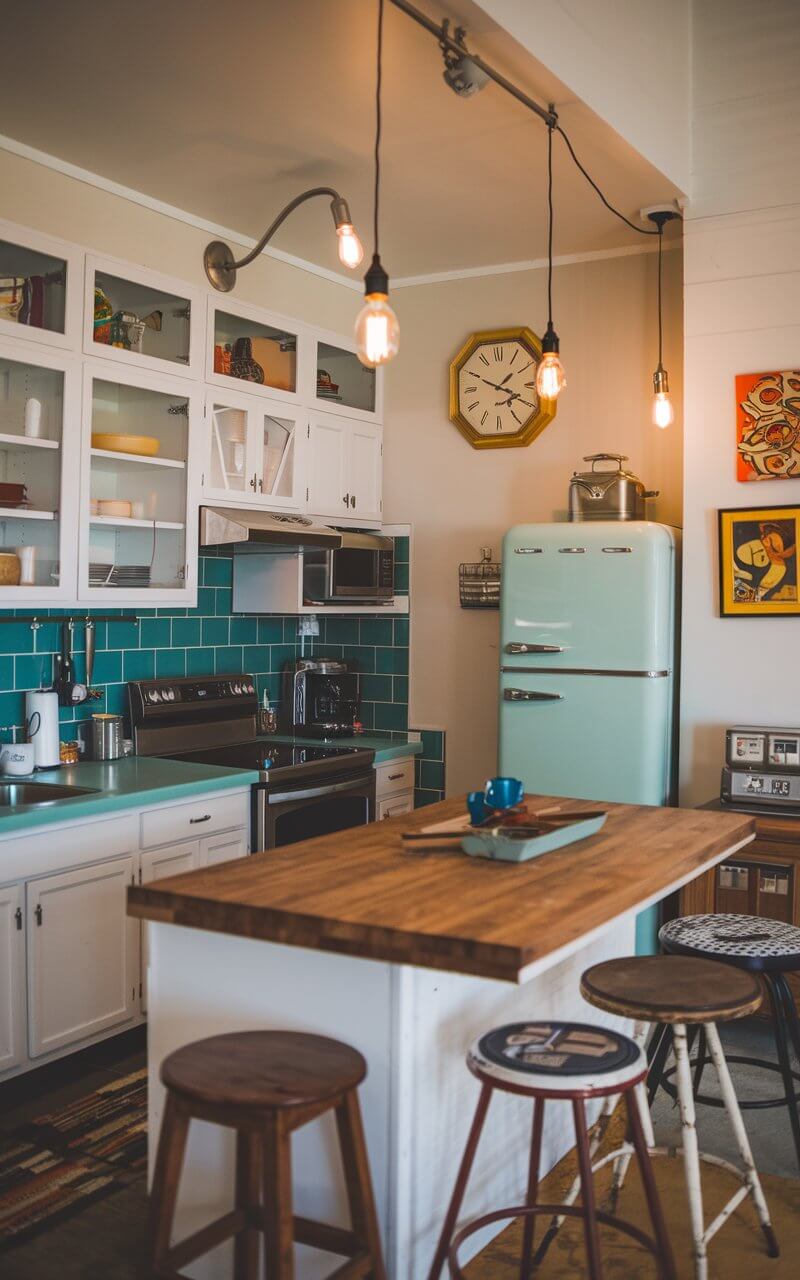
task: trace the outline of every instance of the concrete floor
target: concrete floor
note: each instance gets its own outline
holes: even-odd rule
[[[1,1280],[143,1280],[147,1275],[145,1260],[146,1183],[144,1173],[129,1173],[117,1191],[68,1220],[0,1253]],[[143,1033],[137,1032],[110,1041],[0,1087],[0,1137],[35,1116],[57,1109],[113,1078],[132,1071],[145,1063]],[[761,1171],[797,1180],[798,1170],[784,1108],[745,1114],[757,1164]],[[725,1028],[724,1039],[728,1051],[772,1057],[769,1027],[752,1020]],[[725,1157],[736,1158],[721,1111],[706,1106],[697,1109],[701,1148]],[[777,1077],[738,1066],[733,1074],[741,1097],[774,1094]],[[653,1109],[658,1142],[668,1143],[678,1135],[677,1112],[670,1099],[661,1092]],[[633,1259],[630,1255],[620,1274],[632,1276]],[[489,1267],[492,1275],[505,1274],[498,1254],[496,1266]],[[559,1275],[554,1256],[546,1275]],[[713,1094],[710,1071],[702,1086]],[[579,1236],[576,1258],[582,1257]]]

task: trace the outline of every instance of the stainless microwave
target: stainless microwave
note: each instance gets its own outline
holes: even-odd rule
[[[394,543],[392,538],[379,535],[341,530],[341,548],[303,548],[302,553],[303,600],[308,604],[371,604],[391,601],[394,596]]]

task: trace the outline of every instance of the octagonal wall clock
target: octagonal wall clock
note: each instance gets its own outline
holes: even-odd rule
[[[556,401],[540,399],[536,391],[536,373],[542,355],[541,340],[527,326],[477,332],[471,335],[451,362],[449,409],[451,420],[475,449],[524,446],[535,439],[556,415]]]

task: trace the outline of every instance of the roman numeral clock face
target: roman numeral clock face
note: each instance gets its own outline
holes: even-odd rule
[[[451,418],[475,448],[515,444],[527,444],[555,414],[554,402],[540,402],[536,390],[536,375],[540,352],[538,341],[531,332],[529,341],[526,334],[509,336],[474,334],[451,365]]]

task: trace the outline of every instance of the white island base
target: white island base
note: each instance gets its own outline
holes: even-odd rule
[[[575,1019],[621,1026],[621,1021],[588,1006],[579,995],[579,976],[590,964],[635,951],[635,916],[631,913],[562,959],[558,953],[531,966],[522,985],[352,957],[165,924],[150,924],[149,1034],[151,1171],[163,1107],[158,1065],[169,1052],[193,1040],[228,1031],[265,1028],[305,1030],[337,1038],[359,1049],[370,1069],[360,1094],[388,1272],[392,1280],[425,1280],[478,1096],[478,1085],[465,1066],[465,1054],[474,1037],[493,1026],[524,1019]],[[497,1092],[492,1102],[464,1208],[464,1220],[495,1208],[519,1204],[524,1197],[532,1108],[528,1101]],[[186,1153],[174,1239],[178,1240],[232,1207],[233,1185],[233,1133],[193,1120]],[[331,1113],[292,1136],[295,1213],[346,1226],[349,1221]],[[574,1144],[570,1106],[564,1102],[547,1104],[541,1171],[550,1170]],[[192,1280],[229,1280],[233,1270],[230,1241],[185,1269]],[[337,1257],[296,1245],[296,1280],[319,1280],[336,1269]],[[469,1242],[473,1252],[484,1246],[492,1232]]]

